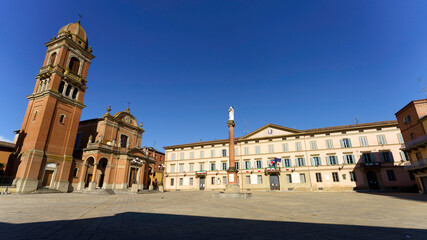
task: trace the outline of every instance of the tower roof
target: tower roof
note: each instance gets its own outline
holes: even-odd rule
[[[66,35],[70,35],[74,42],[75,42],[81,46],[86,49],[88,48],[88,41],[87,36],[85,30],[81,27],[80,20],[75,23],[70,23],[62,27],[59,31],[57,35],[57,37],[63,36]]]

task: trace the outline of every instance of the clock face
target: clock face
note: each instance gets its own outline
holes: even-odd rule
[[[267,131],[268,135],[272,135],[273,133],[273,129],[269,128]]]

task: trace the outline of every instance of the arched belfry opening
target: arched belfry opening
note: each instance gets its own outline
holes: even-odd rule
[[[70,60],[69,67],[70,71],[75,74],[78,74],[80,65],[80,61],[75,57],[72,57]]]

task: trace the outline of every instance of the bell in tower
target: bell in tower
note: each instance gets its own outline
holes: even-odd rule
[[[64,192],[68,192],[73,149],[82,110],[85,106],[83,102],[86,86],[89,66],[93,57],[91,47],[89,47],[86,33],[79,21],[65,25],[61,28],[55,37],[45,44],[47,51],[43,65],[36,77],[36,83],[32,94],[27,97],[29,101],[28,105],[16,145],[15,152],[11,155],[6,172],[9,176],[15,176],[13,183],[17,192],[31,192],[39,188],[51,188]]]

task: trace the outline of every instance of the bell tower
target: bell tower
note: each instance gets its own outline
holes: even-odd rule
[[[36,83],[32,94],[26,97],[29,101],[28,105],[16,145],[15,152],[10,159],[12,163],[7,172],[15,178],[13,183],[16,187],[16,192],[30,192],[42,187],[54,189],[64,192],[68,192],[71,170],[73,149],[82,110],[85,106],[83,102],[86,86],[86,80],[90,63],[93,58],[91,47],[88,47],[88,39],[79,21],[65,25],[59,30],[58,34],[45,44],[47,50],[43,65],[36,77]]]

